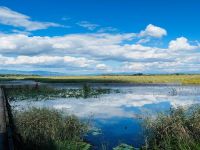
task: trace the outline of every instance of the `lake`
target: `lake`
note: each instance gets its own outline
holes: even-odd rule
[[[117,89],[121,92],[117,93],[104,94],[96,98],[89,98],[85,99],[81,98],[56,98],[47,100],[37,101],[27,100],[29,101],[21,101],[11,102],[11,105],[16,109],[28,109],[28,107],[42,107],[53,108],[61,111],[68,114],[73,114],[77,116],[81,119],[89,122],[92,128],[91,132],[84,137],[88,142],[92,144],[94,149],[98,150],[105,146],[109,149],[123,143],[129,144],[135,147],[140,147],[144,142],[145,137],[144,137],[142,125],[144,118],[149,116],[154,117],[159,113],[168,113],[169,109],[175,106],[175,108],[180,106],[187,107],[191,105],[200,103],[200,86],[191,86],[169,85],[136,85],[110,84],[106,85],[102,84],[91,84],[95,88],[99,87],[104,88]],[[79,88],[82,86],[78,84],[48,84],[55,88]]]

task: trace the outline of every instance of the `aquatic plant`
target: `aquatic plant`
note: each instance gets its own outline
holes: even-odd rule
[[[104,88],[105,89],[99,88],[91,88],[90,86],[86,85],[84,85],[83,88],[75,89],[56,89],[43,86],[37,87],[39,88],[27,88],[27,87],[8,89],[6,90],[8,97],[9,100],[12,101],[25,100],[29,99],[36,100],[44,100],[56,98],[73,98],[71,97],[80,98],[87,98],[91,97],[96,98],[100,95],[104,94],[108,94],[111,92],[118,92],[117,90],[113,90]]]
[[[62,150],[75,150],[79,149],[88,150],[90,147],[90,145],[84,142],[83,139],[84,134],[88,131],[88,127],[87,125],[83,123],[74,116],[64,116],[59,112],[54,110],[33,108],[27,111],[19,112],[14,113],[14,120],[17,131],[17,132],[22,138],[22,148],[20,149],[31,150],[35,149],[40,150],[45,150],[43,149],[53,150],[57,149]]]
[[[133,150],[135,149],[131,146],[126,144],[120,144],[120,145],[112,149],[115,150]]]
[[[83,96],[84,98],[88,98],[90,94],[92,91],[92,90],[88,84],[84,84],[83,87]]]
[[[192,108],[186,109],[182,108],[172,109],[171,110],[169,114],[159,114],[157,118],[155,119],[149,119],[151,118],[146,119],[145,126],[147,130],[147,141],[146,146],[143,148],[146,149],[160,150],[161,149],[166,150],[170,149],[171,150],[199,150],[200,148],[200,106],[193,106]]]

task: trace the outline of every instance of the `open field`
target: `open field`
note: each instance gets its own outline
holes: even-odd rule
[[[82,83],[86,82],[93,83],[128,83],[143,84],[156,83],[154,84],[165,83],[174,83],[186,85],[189,84],[200,84],[200,75],[143,75],[139,76],[132,75],[134,76],[129,75],[125,76],[126,75],[112,76],[50,76],[46,77],[42,76],[26,76],[20,75],[16,76],[12,75],[6,75],[2,76],[1,74],[0,79],[0,81],[17,80],[34,80],[40,82],[60,83]]]

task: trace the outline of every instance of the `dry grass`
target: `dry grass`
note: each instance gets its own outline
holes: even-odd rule
[[[15,79],[20,80],[33,80],[43,82],[48,82],[55,83],[53,82],[68,83],[81,83],[85,82],[96,83],[133,83],[140,84],[147,83],[145,84],[152,83],[167,83],[194,84],[200,84],[200,75],[151,75],[131,76],[123,76],[119,75],[121,76],[52,76],[48,77],[36,76],[10,76],[0,77],[0,80],[11,80]]]

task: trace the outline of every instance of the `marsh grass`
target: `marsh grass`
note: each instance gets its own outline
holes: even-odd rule
[[[190,74],[186,75],[177,75],[171,74],[173,75],[114,75],[94,76],[51,76],[47,77],[39,76],[27,76],[23,75],[19,76],[14,75],[6,76],[2,76],[0,77],[0,81],[3,80],[32,80],[40,82],[53,83],[125,83],[144,84],[157,84],[168,83],[188,84],[200,84],[200,75],[197,74],[197,75]]]
[[[143,149],[164,150],[200,150],[200,106],[194,106],[188,109],[181,108],[173,109],[172,108],[169,114],[161,114],[155,119],[149,119],[151,118],[146,119],[145,123],[145,127],[147,132],[147,140],[146,145]]]
[[[88,126],[84,123],[83,123],[78,119],[74,116],[62,116],[61,113],[55,110],[51,110],[43,108],[41,109],[35,108],[29,109],[31,110],[20,112],[21,111],[15,112],[14,119],[15,124],[18,134],[21,135],[22,139],[22,149],[29,150],[42,150],[46,149],[51,150],[58,150],[56,149],[63,150],[86,150],[90,148],[90,145],[84,142],[83,139],[84,133],[85,135],[88,130]]]
[[[91,97],[96,98],[100,95],[104,94],[108,94],[112,92],[119,92],[116,90],[107,89],[99,88],[92,88],[89,86],[85,84],[84,86],[83,84],[83,88],[77,89],[56,89],[42,86],[37,88],[25,88],[27,87],[8,89],[6,91],[10,102],[11,101],[15,101],[31,99],[32,100],[44,100],[56,98],[73,98],[71,97],[78,98],[89,98]]]

